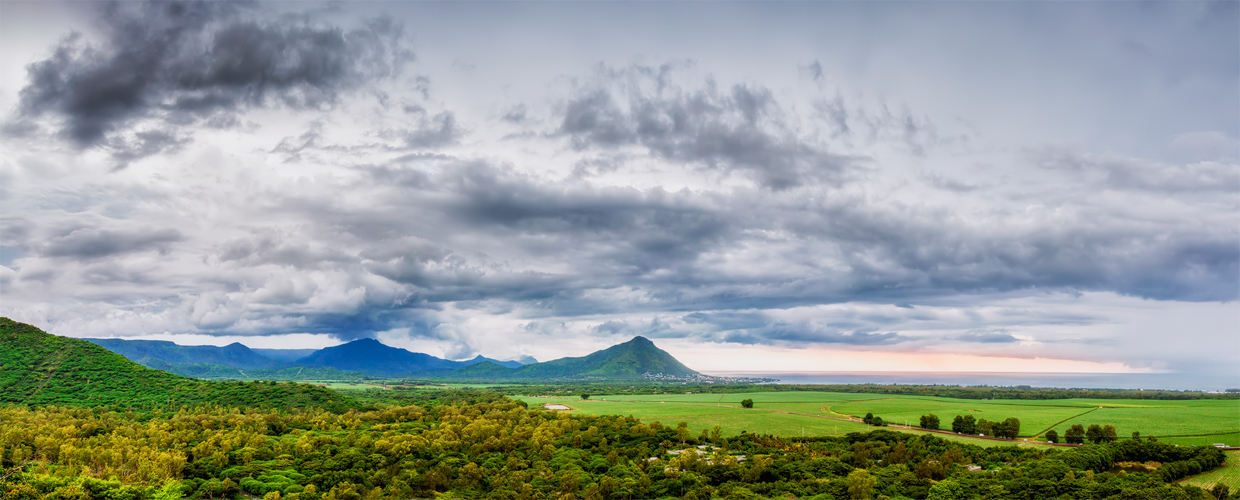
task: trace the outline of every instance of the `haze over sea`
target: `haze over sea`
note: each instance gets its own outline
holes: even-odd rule
[[[1231,388],[1240,388],[1240,380],[1179,373],[1145,373],[1137,374],[1115,373],[1049,373],[923,372],[772,372],[741,371],[737,372],[705,372],[709,375],[720,376],[778,379],[779,384],[909,384],[979,386],[1014,386],[1025,385],[1033,387],[1144,389],[1221,391]]]

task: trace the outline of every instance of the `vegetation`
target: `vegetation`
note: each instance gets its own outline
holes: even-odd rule
[[[213,346],[185,346],[166,341],[109,339],[82,339],[106,348],[129,359],[145,366],[151,367],[151,363],[172,364],[211,364],[243,369],[270,369],[287,367],[288,363],[275,360],[257,353],[240,343],[233,343],[223,347]]]
[[[152,416],[144,421],[96,409],[0,407],[0,420],[6,423],[0,442],[0,467],[15,471],[0,483],[0,498],[217,498],[241,495],[284,499],[403,498],[656,498],[660,497],[701,498],[813,497],[820,498],[1203,498],[1201,488],[1171,482],[1222,465],[1222,451],[1131,440],[1064,450],[1007,446],[985,448],[945,440],[932,435],[913,435],[879,430],[836,437],[793,439],[747,433],[727,438],[720,429],[694,437],[683,423],[674,426],[628,417],[583,415],[529,408],[495,393],[448,390],[445,404],[412,405],[338,414],[321,411],[241,410],[211,405]],[[1115,464],[1158,462],[1163,465],[1152,472],[1118,472]]]
[[[1115,399],[1130,400],[1129,404],[1186,404],[1191,401],[1208,403],[1212,400],[1240,401],[1240,393],[1210,393],[1199,391],[1171,391],[1115,389],[1061,389],[1016,387],[860,384],[850,385],[818,384],[754,384],[748,379],[723,383],[685,381],[661,382],[656,379],[643,383],[632,380],[560,381],[553,383],[533,380],[519,384],[511,380],[492,379],[492,383],[487,384],[495,390],[508,395],[575,393],[649,395],[694,393],[692,394],[735,394],[781,392],[793,395],[800,392],[848,394],[864,395],[853,399],[873,399],[877,396],[917,396],[924,400],[946,399],[961,400],[1001,400],[1011,404],[1029,404],[1053,406],[1066,402],[1071,406],[1084,407],[1110,406]]]
[[[504,386],[503,392],[531,394],[512,399],[497,391],[365,380],[347,397],[321,386],[273,382],[207,382],[147,369],[89,342],[49,335],[31,326],[0,319],[0,499],[71,498],[158,499],[251,497],[299,499],[423,498],[759,498],[1234,498],[1234,458],[1213,447],[1176,446],[1171,440],[1240,435],[1234,415],[1240,400],[1172,399],[962,400],[929,396],[803,391],[733,392],[729,385],[622,381]],[[665,355],[643,338],[571,362],[563,371],[581,376],[584,368],[630,374]],[[952,416],[956,432],[1016,439],[1025,420],[1027,434],[1057,441],[1060,426],[1067,441],[1094,444],[1066,449],[1035,443],[990,440],[939,432],[938,413]],[[545,403],[571,403],[571,411],[543,410]],[[483,360],[481,371],[507,368]],[[912,421],[925,430],[895,426]],[[1134,422],[1147,422],[1140,430],[1124,427]],[[1121,429],[1135,438],[1117,439]]]
[[[656,374],[668,377],[691,377],[699,374],[682,364],[668,353],[656,347],[650,340],[639,336],[626,343],[619,344],[583,357],[562,358],[550,361],[522,366],[505,373],[494,373],[496,378],[539,379],[605,378],[611,380],[623,379],[644,380],[646,374]]]
[[[1097,404],[1104,403],[1146,414],[1151,427],[1127,428],[1100,418],[1086,424],[1114,425],[1118,434],[1126,436],[1136,429],[1144,436],[1156,436],[1161,441],[1179,445],[1222,443],[1240,444],[1240,421],[1209,416],[1240,411],[1240,400],[1157,401],[1139,400],[1062,400],[1051,404],[1041,401],[986,401],[805,391],[740,393],[646,394],[617,393],[593,395],[590,401],[573,403],[577,396],[565,391],[580,387],[572,384],[563,389],[541,385],[536,387],[552,394],[515,396],[537,406],[547,403],[571,404],[575,412],[601,415],[612,414],[630,415],[645,420],[676,418],[688,422],[694,433],[720,425],[726,435],[736,435],[744,430],[784,436],[798,436],[802,434],[835,435],[864,430],[864,425],[844,421],[860,421],[866,413],[881,415],[887,424],[918,426],[926,408],[935,408],[934,416],[941,416],[941,428],[948,429],[957,414],[963,420],[973,416],[973,429],[969,434],[976,435],[983,420],[992,426],[987,436],[997,435],[994,424],[1017,424],[1015,439],[1044,443],[1047,439],[1037,439],[1046,431],[1055,430],[1061,441],[1068,426],[1063,422],[1101,414]],[[749,410],[742,406],[743,399],[752,399],[756,406]],[[989,441],[972,439],[984,447]]]
[[[263,369],[244,369],[215,364],[197,363],[171,363],[155,360],[148,360],[143,366],[187,377],[210,380],[244,380],[308,381],[321,380],[344,381],[361,381],[375,379],[371,376],[360,372],[347,372],[328,367],[314,366],[298,366],[285,368]]]
[[[1194,485],[1208,490],[1212,490],[1219,486],[1226,488],[1228,492],[1240,492],[1240,451],[1226,451],[1226,463],[1222,468],[1203,474],[1184,479],[1182,484]]]
[[[121,409],[171,409],[208,404],[249,407],[296,408],[316,407],[339,412],[361,407],[356,401],[320,387],[308,384],[265,382],[208,382],[190,379],[143,367],[95,344],[78,339],[50,335],[30,325],[0,317],[0,403],[14,403],[33,406],[107,407]]]

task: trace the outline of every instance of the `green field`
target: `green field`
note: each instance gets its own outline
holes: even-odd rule
[[[1240,451],[1228,451],[1226,463],[1222,468],[1203,474],[1188,478],[1179,482],[1182,484],[1188,484],[1207,489],[1211,488],[1216,484],[1222,484],[1227,485],[1230,490],[1234,492],[1240,489]]]
[[[1162,438],[1174,436],[1195,436],[1235,432],[1240,425],[1240,413],[1234,401],[1190,401],[1177,405],[1163,405],[1142,407],[1102,408],[1068,421],[1056,427],[1061,434],[1071,425],[1078,424],[1087,426],[1091,424],[1114,425],[1120,437],[1129,437],[1133,431],[1139,431],[1142,436],[1154,435]],[[1226,444],[1235,446],[1240,444],[1234,440]],[[1201,404],[1208,402],[1217,403],[1212,405]]]
[[[1209,446],[1217,443],[1221,443],[1230,446],[1236,446],[1240,441],[1240,432],[1232,432],[1230,433],[1216,434],[1199,436],[1165,437],[1159,438],[1159,441],[1175,444],[1184,445]]]
[[[669,426],[684,420],[695,435],[718,424],[729,437],[743,431],[787,436],[834,435],[874,429],[863,424],[838,419],[872,413],[893,424],[917,424],[921,415],[933,413],[940,417],[942,427],[948,430],[955,415],[968,415],[998,422],[1013,416],[1021,420],[1021,445],[1053,426],[1062,434],[1073,423],[1115,425],[1121,438],[1129,437],[1132,430],[1139,430],[1143,436],[1164,436],[1160,440],[1182,445],[1240,444],[1240,400],[1218,400],[1161,401],[1078,399],[1050,400],[971,400],[936,397],[798,391],[721,394],[601,395],[585,401],[576,396],[518,397],[533,406],[554,403],[569,405],[575,413],[599,415],[630,415],[648,422],[657,420]],[[985,446],[1006,445],[1010,443],[936,433],[941,437]],[[755,409],[745,409],[739,405],[743,399],[754,399]]]
[[[924,398],[902,397],[837,404],[828,407],[831,411],[851,415],[863,415],[869,411],[881,416],[886,420],[900,423],[907,422],[916,426],[921,415],[934,414],[940,417],[942,427],[949,428],[955,415],[971,415],[978,419],[1001,421],[1012,416],[1021,420],[1020,437],[1031,437],[1058,423],[1095,410],[1090,407],[1070,405],[1056,405],[1051,400],[1042,405],[1022,405],[1005,404],[1000,401],[957,400],[942,398]]]

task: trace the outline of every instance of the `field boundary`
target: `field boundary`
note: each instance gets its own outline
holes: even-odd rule
[[[1036,437],[1045,433],[1064,423],[1077,418],[1101,408],[1102,407],[1093,407],[1088,410],[1081,413],[1065,419],[1060,421],[1053,424],[1049,427],[1040,431],[1040,432],[1034,434],[1030,437]]]

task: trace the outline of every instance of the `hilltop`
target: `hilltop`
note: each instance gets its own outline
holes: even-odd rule
[[[642,379],[648,374],[682,378],[699,376],[699,373],[687,367],[645,337],[637,336],[631,340],[581,357],[569,357],[527,365],[514,369],[506,369],[497,365],[477,365],[454,372],[452,376],[464,378],[513,379]]]
[[[219,365],[241,369],[273,369],[289,367],[289,364],[262,355],[239,343],[233,343],[223,347],[207,345],[197,346],[186,346],[167,341],[135,340],[116,339],[81,339],[104,347],[144,366],[152,367],[159,362],[174,364],[206,364]]]
[[[425,375],[438,375],[481,363],[490,363],[507,367],[518,367],[523,365],[516,361],[501,361],[479,356],[466,361],[458,361],[448,360],[422,353],[412,352],[405,349],[388,346],[375,339],[365,338],[337,346],[321,349],[306,357],[297,360],[296,364],[309,366],[328,367],[343,371],[354,371],[376,376]]]
[[[287,408],[317,406],[333,411],[341,411],[360,406],[356,401],[321,387],[304,384],[267,382],[257,383],[200,381],[144,367],[101,346],[83,340],[52,335],[33,326],[0,317],[0,403],[13,403],[37,406],[53,405],[70,406],[105,406],[135,408],[167,407],[171,408],[209,404]]]

